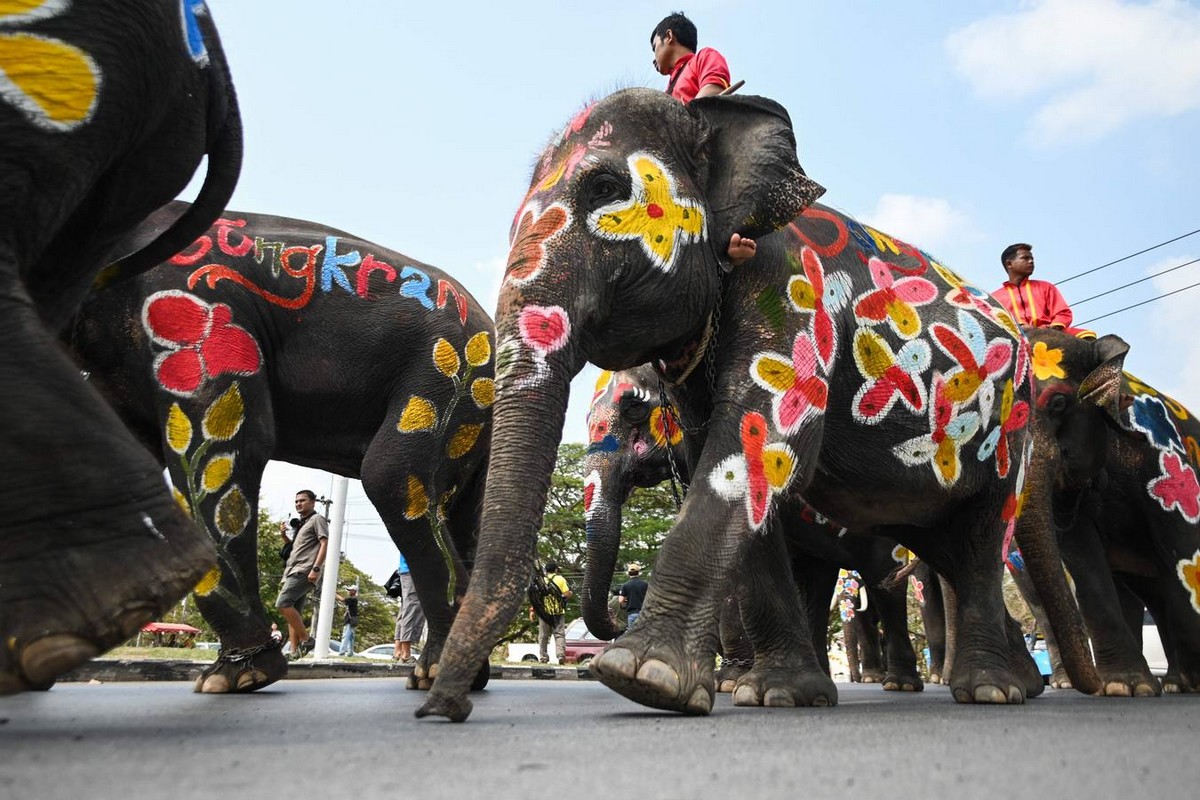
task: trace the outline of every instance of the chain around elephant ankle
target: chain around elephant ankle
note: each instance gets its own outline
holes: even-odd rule
[[[754,658],[731,658],[721,657],[720,669],[727,666],[734,667],[752,667],[754,664]]]
[[[274,649],[282,649],[282,641],[269,640],[268,642],[257,646],[246,648],[231,648],[227,649],[223,648],[218,651],[217,661],[226,662],[235,662],[248,660],[261,653]]]

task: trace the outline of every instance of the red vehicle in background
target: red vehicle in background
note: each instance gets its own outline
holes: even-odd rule
[[[594,657],[607,647],[610,641],[599,640],[588,631],[584,620],[580,618],[569,623],[565,632],[565,663],[577,663],[584,666]]]

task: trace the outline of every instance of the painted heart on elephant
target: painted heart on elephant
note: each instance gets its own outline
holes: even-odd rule
[[[212,565],[214,554],[208,538],[182,514],[161,481],[161,469],[78,372],[56,341],[91,288],[132,276],[166,259],[206,229],[230,197],[240,171],[242,143],[238,106],[221,45],[206,5],[198,0],[0,0],[0,307],[0,375],[6,389],[0,396],[0,462],[14,479],[5,483],[0,509],[0,695],[50,686],[61,674],[126,639],[181,598]],[[206,155],[209,169],[193,209],[139,248],[114,250],[115,243],[149,214],[183,190]]]
[[[591,663],[603,683],[642,704],[699,715],[711,711],[719,607],[740,563],[739,596],[757,596],[777,623],[747,626],[763,669],[756,690],[760,703],[775,705],[824,705],[836,702],[836,688],[818,669],[807,623],[794,593],[777,510],[784,502],[805,501],[840,526],[884,533],[914,551],[954,585],[961,636],[950,681],[958,702],[1019,703],[1043,684],[1001,597],[1001,544],[1018,507],[1018,469],[999,477],[992,458],[978,459],[979,449],[1001,417],[994,399],[1011,380],[1015,402],[1029,402],[1030,386],[1019,336],[1006,312],[986,300],[958,302],[964,282],[920,250],[813,202],[822,190],[799,168],[789,116],[776,102],[754,97],[701,98],[686,106],[659,92],[631,88],[599,101],[549,145],[516,219],[558,208],[567,222],[543,242],[536,270],[521,257],[521,280],[506,279],[497,308],[498,369],[492,456],[476,572],[442,657],[433,691],[419,712],[464,720],[471,709],[465,692],[477,663],[516,611],[529,575],[550,473],[565,414],[570,380],[587,361],[614,370],[652,362],[676,391],[683,431],[695,456],[691,489],[656,562],[654,580],[636,626]],[[1072,606],[1052,535],[1025,553],[1047,568],[1038,587],[1064,636],[1077,687],[1093,687],[1078,610]],[[888,350],[922,386],[871,424],[853,403],[866,382],[878,382]],[[532,310],[555,309],[564,324],[552,351],[526,341],[522,319]],[[759,240],[755,258],[732,269],[712,242],[728,242],[735,232]],[[1008,446],[1022,462],[1028,457],[1027,431],[1010,430]],[[547,177],[569,152],[573,171],[550,182]],[[928,347],[929,365],[921,371],[924,354],[903,349],[916,340]],[[862,331],[888,347],[868,347]]]
[[[492,321],[463,287],[442,271],[346,233],[304,221],[227,211],[206,234],[166,264],[89,298],[75,324],[70,341],[91,379],[168,470],[178,503],[207,528],[217,549],[218,563],[196,589],[197,605],[222,640],[218,660],[197,679],[196,690],[211,693],[257,690],[284,676],[287,668],[260,601],[256,552],[259,485],[267,460],[278,459],[358,478],[407,560],[429,625],[429,635],[410,685],[426,689],[467,578],[474,548],[494,398]],[[187,208],[174,202],[152,216],[130,236],[130,246],[154,236]],[[113,328],[131,332],[129,339],[111,337]]]
[[[1143,607],[1148,608],[1156,621],[1168,658],[1168,671],[1161,688],[1173,692],[1200,692],[1200,480],[1200,425],[1187,407],[1122,370],[1129,345],[1114,335],[1086,341],[1051,329],[1027,329],[1034,363],[1033,430],[1036,442],[1028,492],[1016,536],[1023,549],[1026,535],[1040,536],[1049,528],[1060,535],[1063,556],[1072,574],[1105,694],[1149,696],[1160,694],[1160,680],[1150,673],[1141,649]]]

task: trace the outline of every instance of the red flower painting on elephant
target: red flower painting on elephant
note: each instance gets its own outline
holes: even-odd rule
[[[896,334],[906,339],[911,339],[918,335],[923,327],[916,307],[930,303],[938,297],[938,290],[935,284],[925,278],[910,276],[895,280],[891,265],[876,256],[868,260],[868,269],[876,288],[856,298],[854,304],[854,312],[860,325],[868,326],[887,321]]]
[[[817,349],[813,339],[807,332],[801,332],[794,338],[792,358],[769,352],[758,354],[751,364],[750,371],[753,381],[772,394],[772,407],[773,419],[778,430],[785,435],[795,433],[809,417],[824,413],[828,399],[828,385],[825,379],[817,375],[818,362]]]
[[[856,421],[863,424],[876,424],[885,418],[899,398],[913,413],[920,413],[925,409],[926,397],[923,374],[931,364],[931,350],[928,343],[919,339],[906,343],[899,353],[894,353],[885,339],[873,330],[861,327],[856,333],[853,346],[855,363],[865,380],[852,401],[851,412]]]
[[[1187,521],[1193,523],[1200,522],[1200,484],[1192,467],[1186,463],[1178,453],[1171,451],[1160,451],[1159,460],[1163,475],[1150,481],[1147,486],[1148,491],[1166,511],[1178,510]]]
[[[913,438],[894,447],[893,452],[905,465],[914,466],[930,463],[937,479],[942,486],[949,487],[957,483],[961,473],[960,451],[962,446],[974,436],[980,425],[980,415],[974,411],[958,414],[958,407],[947,397],[946,380],[939,374],[934,377],[930,407],[930,434]]]
[[[257,343],[244,328],[233,324],[231,307],[223,303],[209,304],[189,294],[179,291],[162,291],[149,296],[143,306],[142,323],[154,343],[167,349],[157,355],[154,364],[155,377],[163,388],[177,395],[191,396],[210,379],[224,374],[249,375],[256,373],[261,367],[262,357]]]
[[[710,474],[709,481],[718,494],[726,500],[735,501],[744,498],[751,527],[756,530],[761,528],[767,517],[772,496],[781,492],[791,483],[796,467],[796,456],[786,443],[766,444],[767,420],[758,412],[749,412],[743,416],[740,428],[743,452],[734,454],[722,460]]]
[[[995,396],[994,381],[1008,371],[1013,355],[1012,341],[998,337],[988,342],[979,321],[968,311],[958,310],[958,330],[942,323],[932,323],[930,333],[940,349],[956,363],[956,367],[945,374],[947,398],[956,405],[965,405],[977,398],[981,417],[985,421],[990,419]]]
[[[1030,406],[1025,400],[1014,402],[1014,384],[1012,380],[1007,380],[1002,394],[1000,412],[1000,422],[987,436],[976,454],[979,461],[984,461],[995,453],[997,473],[1000,478],[1007,477],[1010,469],[1010,456],[1009,435],[1025,428],[1029,421]]]
[[[837,345],[837,330],[830,312],[841,310],[849,300],[850,288],[850,278],[846,273],[838,271],[826,276],[821,258],[814,249],[806,246],[801,249],[800,261],[805,274],[790,277],[787,294],[795,311],[812,313],[811,330],[823,368],[828,371],[836,353]]]

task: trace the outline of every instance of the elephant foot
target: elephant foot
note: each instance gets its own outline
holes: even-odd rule
[[[737,682],[741,677],[749,672],[754,663],[752,659],[738,659],[722,658],[720,665],[714,675],[714,682],[715,690],[719,693],[732,693]]]
[[[589,667],[602,683],[627,698],[646,706],[693,715],[705,715],[710,714],[714,700],[713,661],[710,656],[688,664],[682,670],[677,666],[685,660],[671,657],[657,647],[639,646],[634,632],[619,640],[593,659]]]
[[[92,525],[73,520],[22,525],[18,532],[10,528],[0,532],[5,546],[0,572],[0,695],[50,688],[59,676],[134,636],[143,625],[157,618],[200,582],[216,561],[214,546],[208,535],[189,521],[165,492],[158,506],[138,504],[134,523],[120,528],[112,519]]]
[[[266,644],[244,649],[223,649],[219,652],[217,660],[203,671],[194,684],[194,692],[210,694],[243,693],[251,692],[269,685],[285,677],[287,673],[287,661],[281,651],[281,643],[270,640]]]
[[[861,680],[862,683],[870,684],[881,683],[884,679],[884,673],[880,670],[866,670],[862,671]]]
[[[910,674],[904,674],[890,673],[883,678],[882,687],[884,691],[922,692],[925,684],[920,677],[914,673]]]
[[[455,697],[440,693],[436,690],[431,690],[424,704],[414,712],[417,718],[424,718],[430,716],[442,716],[453,722],[465,722],[473,709],[473,705],[467,696]]]
[[[427,667],[424,663],[419,662],[414,667],[406,682],[406,688],[410,690],[430,690],[439,671],[438,664],[433,664]],[[470,689],[472,691],[482,691],[487,685],[490,679],[491,666],[489,662],[485,661],[473,680]]]
[[[931,684],[940,685],[943,681],[942,675],[938,672],[934,672],[930,674],[929,683]]]
[[[1049,684],[1052,688],[1059,689],[1072,689],[1073,687],[1071,682],[1065,671],[1061,669],[1055,669],[1050,677]]]
[[[771,668],[762,668],[757,666],[738,681],[733,693],[734,706],[789,707],[824,707],[836,705],[838,700],[837,688],[831,678],[820,671]]]
[[[1132,671],[1125,673],[1101,673],[1102,687],[1100,695],[1114,697],[1158,697],[1165,691],[1162,682],[1156,677],[1147,672]]]
[[[1025,702],[1026,694],[1023,682],[1007,669],[955,669],[955,676],[949,682],[955,701],[959,703],[990,704],[1021,704]]]

